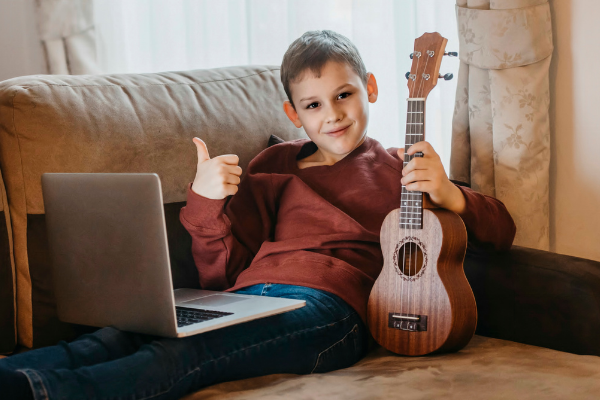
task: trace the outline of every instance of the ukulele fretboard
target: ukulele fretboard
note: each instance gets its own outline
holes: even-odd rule
[[[421,157],[424,155],[420,152],[411,155],[406,154],[411,146],[416,143],[424,140],[425,110],[425,100],[420,98],[408,98],[406,125],[404,167],[415,157]],[[401,193],[400,218],[400,227],[407,229],[422,229],[423,203],[423,193],[419,191],[413,191],[407,190],[402,184]]]

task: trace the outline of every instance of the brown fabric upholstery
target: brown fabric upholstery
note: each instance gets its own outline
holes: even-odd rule
[[[280,83],[278,67],[247,66],[204,70],[148,74],[81,76],[27,76],[0,82],[0,165],[5,181],[12,222],[15,260],[17,275],[18,341],[28,347],[37,347],[73,337],[78,333],[60,323],[56,319],[46,241],[41,176],[45,172],[155,172],[160,176],[166,211],[171,218],[176,218],[179,209],[185,204],[186,186],[195,177],[197,154],[192,138],[196,135],[206,142],[211,157],[229,153],[238,154],[243,171],[250,160],[266,147],[271,133],[288,140],[306,137],[303,130],[295,128],[281,110],[285,95]],[[184,233],[178,222],[167,220],[168,235],[179,247],[173,250],[172,260],[183,263],[193,261],[186,254]],[[179,266],[173,265],[176,285],[193,285],[190,265]]]
[[[6,354],[12,352],[16,344],[16,303],[15,280],[15,269],[12,248],[12,232],[10,220],[10,214],[3,180],[0,173],[0,354]]]

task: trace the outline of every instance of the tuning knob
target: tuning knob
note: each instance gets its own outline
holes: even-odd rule
[[[446,73],[446,74],[442,76],[443,75],[439,74],[439,78],[442,79],[442,78],[447,81],[452,79],[453,78],[453,74],[451,73]]]
[[[458,57],[458,52],[445,52],[444,54],[445,56],[454,57]]]
[[[410,59],[413,59],[413,54],[415,53],[410,53]]]
[[[407,72],[405,75],[405,76],[408,81],[410,74],[410,72]]]

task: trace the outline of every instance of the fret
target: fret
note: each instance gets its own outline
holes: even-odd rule
[[[419,191],[409,191],[404,188],[406,187],[405,185],[401,185],[402,189],[402,194],[419,195],[423,194]]]

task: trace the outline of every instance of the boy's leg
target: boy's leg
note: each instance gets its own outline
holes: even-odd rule
[[[124,357],[132,354],[144,344],[149,343],[157,337],[121,331],[110,327],[106,327],[89,334],[85,334],[69,343],[62,341],[56,345],[32,350],[5,358],[0,360],[0,367],[14,370],[33,367],[37,369],[75,369],[85,366],[89,366]]]
[[[34,365],[24,371],[31,383],[36,400],[51,398],[85,399],[119,397],[142,399],[175,399],[206,386],[220,382],[276,373],[288,373],[305,374],[348,367],[360,359],[366,351],[366,329],[359,316],[345,303],[337,297],[318,290],[289,285],[265,284],[243,289],[240,293],[303,299],[307,301],[306,307],[281,314],[181,339],[160,339],[144,345],[134,354],[119,359],[77,369],[40,370]]]

